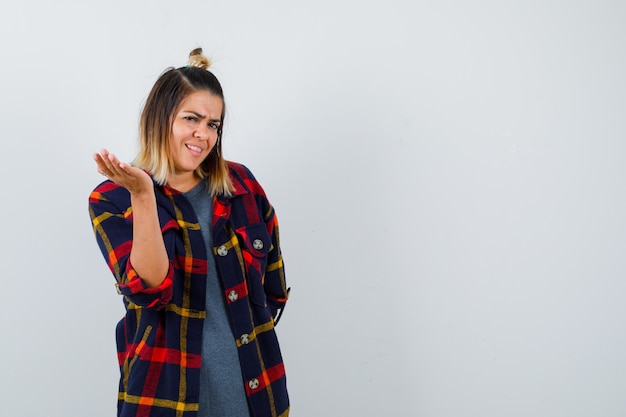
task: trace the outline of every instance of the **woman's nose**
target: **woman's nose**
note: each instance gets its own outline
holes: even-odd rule
[[[200,126],[195,130],[194,135],[194,137],[199,139],[202,140],[208,140],[209,138],[209,131],[210,133],[208,126]]]

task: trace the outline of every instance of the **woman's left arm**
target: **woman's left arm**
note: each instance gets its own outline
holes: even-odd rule
[[[288,299],[290,288],[286,286],[285,272],[282,254],[280,246],[280,238],[279,233],[278,220],[274,209],[265,197],[262,206],[264,218],[268,233],[272,240],[271,249],[267,256],[267,264],[265,274],[264,287],[268,306],[275,321],[277,323]]]

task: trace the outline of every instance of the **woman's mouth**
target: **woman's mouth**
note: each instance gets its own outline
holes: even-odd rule
[[[188,144],[184,145],[190,150],[194,152],[200,153],[202,152],[202,148],[200,148],[200,147]]]

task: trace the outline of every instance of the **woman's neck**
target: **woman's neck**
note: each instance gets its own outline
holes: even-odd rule
[[[200,182],[201,178],[192,172],[193,173],[186,173],[182,175],[178,174],[174,174],[169,176],[166,181],[167,185],[181,192],[186,192],[192,189]]]

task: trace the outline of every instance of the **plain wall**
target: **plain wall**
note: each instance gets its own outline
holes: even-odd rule
[[[278,213],[291,298],[278,329],[285,358],[294,417],[398,415],[432,417],[480,416],[619,417],[626,415],[625,250],[626,5],[616,1],[325,1],[140,1],[4,1],[0,7],[0,148],[2,285],[0,289],[0,415],[15,417],[113,416],[115,412],[118,374],[113,330],[124,309],[93,237],[87,210],[87,194],[101,181],[90,155],[104,146],[128,161],[135,155],[138,113],[151,86],[165,67],[185,65],[188,51],[200,45],[215,60],[213,71],[223,83],[228,107],[224,145],[227,158],[246,164],[262,183]]]

